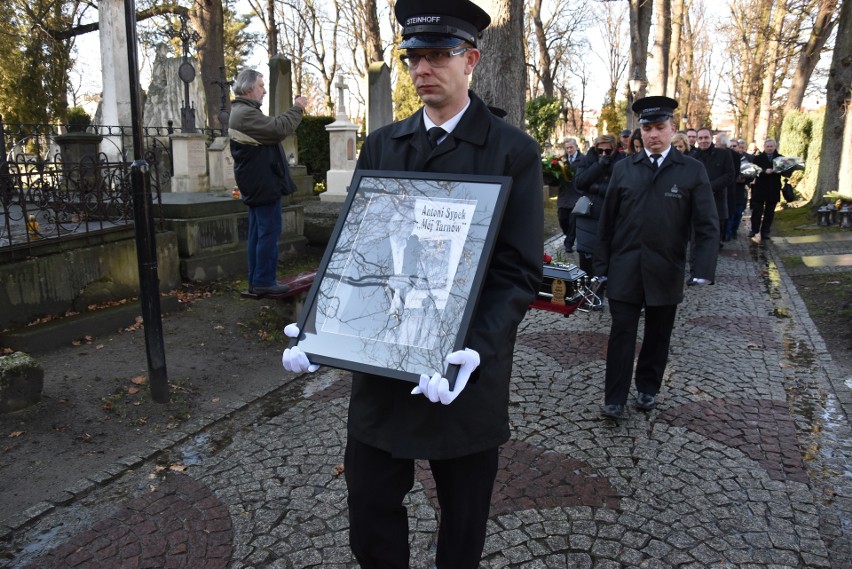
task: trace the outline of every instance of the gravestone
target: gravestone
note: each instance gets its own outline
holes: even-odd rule
[[[269,115],[274,117],[284,113],[292,107],[294,98],[293,94],[291,77],[292,65],[289,59],[281,55],[274,55],[269,62],[270,73],[268,78],[269,104]],[[299,164],[297,137],[294,134],[285,138],[282,144],[289,164]]]
[[[143,126],[150,127],[165,127],[170,119],[176,126],[181,123],[181,108],[183,104],[183,97],[184,83],[179,79],[178,71],[183,61],[181,57],[172,57],[166,44],[158,45],[143,111]],[[189,84],[190,98],[195,105],[196,126],[200,129],[206,127],[207,108],[206,97],[203,86],[203,79],[200,75]],[[191,59],[192,64],[198,69],[197,62]]]
[[[344,202],[347,195],[348,187],[355,169],[356,159],[356,135],[358,127],[350,121],[346,113],[343,93],[348,88],[341,76],[335,85],[339,92],[336,120],[325,127],[329,135],[331,169],[327,173],[327,190],[320,195],[322,201],[337,202]]]
[[[170,182],[170,191],[175,193],[194,192],[207,192],[209,188],[209,179],[207,173],[207,161],[206,136],[202,133],[178,133],[171,135],[172,145],[174,174]]]
[[[210,191],[217,193],[221,192],[228,193],[232,192],[236,185],[234,173],[234,162],[230,150],[229,137],[216,137],[208,149],[209,181]]]
[[[393,106],[390,68],[383,62],[375,62],[370,65],[368,72],[368,103],[367,130],[368,134],[380,128],[393,122]]]
[[[269,94],[269,116],[276,116],[290,109],[293,105],[294,96],[292,86],[291,73],[292,65],[289,59],[281,55],[271,57],[269,64],[270,70],[270,76],[267,81]],[[296,201],[308,198],[313,198],[313,189],[314,183],[313,176],[308,174],[306,166],[300,165],[298,149],[298,137],[294,134],[285,138],[282,144],[292,177],[297,189],[295,193],[290,196],[288,201],[292,200]]]
[[[28,354],[21,352],[15,352],[9,355],[0,356],[0,413],[6,413],[20,410],[36,404],[40,401],[43,385],[44,372],[39,363]]]

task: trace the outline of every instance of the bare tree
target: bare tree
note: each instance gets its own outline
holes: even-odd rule
[[[601,8],[601,20],[602,24],[599,29],[606,50],[603,55],[597,53],[595,54],[601,61],[608,74],[607,79],[607,95],[610,103],[615,103],[617,97],[618,89],[628,65],[628,58],[623,55],[626,51],[625,40],[625,21],[626,11],[623,3],[609,2],[604,2]]]
[[[838,22],[837,37],[834,48],[830,73],[826,89],[827,99],[816,191],[813,200],[819,204],[826,193],[840,190],[847,191],[852,185],[852,63],[852,3],[844,1],[841,6]]]
[[[653,0],[629,0],[630,12],[629,24],[630,28],[630,40],[629,78],[642,81],[643,85],[634,96],[641,97],[645,96],[645,85],[647,85],[647,57],[650,29],[653,11]]]
[[[796,69],[793,75],[785,106],[786,111],[800,109],[812,74],[820,58],[821,53],[831,33],[837,22],[837,0],[816,0],[816,15],[811,26],[809,35],[799,54]]]
[[[677,85],[679,76],[682,57],[683,35],[683,26],[687,11],[684,0],[673,0],[671,3],[671,17],[670,21],[671,25],[670,46],[668,56],[668,72],[665,93],[671,96],[675,96],[677,92]]]
[[[525,69],[523,39],[523,0],[491,0],[490,6],[486,8],[492,19],[491,26],[486,29],[479,43],[482,50],[482,58],[474,73],[472,88],[488,105],[502,109],[507,113],[506,120],[520,128],[524,127],[525,97]]]
[[[567,0],[557,0],[545,3],[540,0],[529,0],[529,17],[525,26],[527,35],[526,45],[531,57],[536,62],[529,64],[531,71],[530,79],[538,83],[531,86],[531,96],[542,94],[552,99],[569,88],[565,83],[571,75],[570,67],[575,65],[585,51],[579,34],[588,26],[590,11],[588,3],[574,3]]]
[[[207,113],[206,124],[211,127],[215,127],[218,123],[218,113],[221,107],[215,103],[221,99],[221,88],[213,82],[220,78],[220,69],[225,67],[223,39],[224,35],[224,24],[222,0],[194,0],[193,6],[189,13],[194,28],[200,37],[196,45],[196,49],[200,70],[200,79],[203,83],[203,87],[207,103],[206,108]],[[227,101],[225,107],[230,107]]]
[[[279,35],[282,51],[293,63],[293,85],[297,92],[310,92],[314,80],[309,70],[313,70],[320,85],[326,111],[330,113],[334,111],[335,103],[333,83],[340,71],[340,64],[338,59],[342,20],[342,0],[305,0],[301,2],[286,0],[279,5],[280,9],[278,15],[283,33]]]
[[[754,136],[758,140],[763,140],[768,136],[771,117],[773,97],[776,91],[775,86],[776,73],[779,62],[780,38],[787,13],[787,8],[784,2],[777,2],[772,9],[772,16],[768,33],[769,38],[766,44],[766,54],[765,67],[762,78],[762,85],[758,118],[755,128]]]
[[[655,63],[654,76],[650,78],[649,91],[654,94],[661,95],[667,95],[672,27],[672,9],[671,0],[654,0],[654,12],[656,16],[655,37],[652,54]]]

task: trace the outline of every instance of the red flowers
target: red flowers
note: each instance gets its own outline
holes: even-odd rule
[[[552,260],[552,256],[548,254],[545,253],[543,257],[544,263],[546,264],[550,264]]]

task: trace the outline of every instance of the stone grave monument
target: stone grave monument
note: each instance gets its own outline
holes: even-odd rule
[[[373,62],[368,69],[368,100],[367,133],[371,133],[380,128],[393,122],[393,106],[390,68],[383,62]]]
[[[345,201],[349,184],[355,169],[356,159],[356,135],[358,127],[350,121],[346,113],[344,101],[344,92],[348,87],[341,76],[335,85],[338,90],[338,100],[336,120],[324,128],[329,132],[330,154],[330,164],[331,168],[327,173],[327,190],[320,196],[322,201],[337,202]]]
[[[270,74],[267,82],[269,91],[269,116],[276,116],[292,108],[294,97],[292,83],[292,65],[289,59],[281,55],[275,55],[269,60]],[[299,200],[313,197],[313,177],[307,174],[307,168],[299,163],[298,144],[298,137],[294,134],[285,138],[282,144],[297,191],[288,198],[292,200]]]

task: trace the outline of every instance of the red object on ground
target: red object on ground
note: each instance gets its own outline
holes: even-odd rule
[[[308,291],[314,282],[316,275],[316,270],[303,272],[278,282],[281,284],[285,284],[289,286],[290,290],[284,293],[276,294],[270,294],[260,295],[252,293],[246,290],[241,292],[241,298],[258,299],[264,298],[279,299],[287,298]]]

